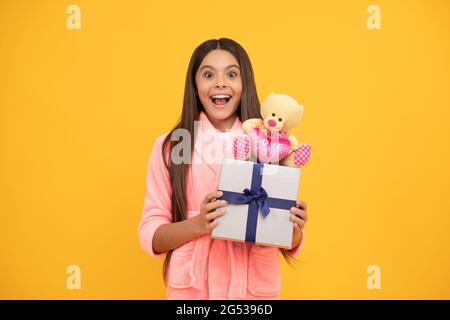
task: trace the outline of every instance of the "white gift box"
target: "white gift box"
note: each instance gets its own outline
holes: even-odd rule
[[[231,159],[224,159],[221,166],[219,188],[225,195],[220,198],[228,201],[224,215],[218,218],[218,224],[213,230],[210,237],[243,242],[247,241],[262,245],[274,246],[291,249],[293,232],[293,223],[289,220],[290,208],[295,206],[297,200],[301,169],[275,165],[257,163]],[[271,211],[267,214],[267,208]],[[265,216],[263,208],[266,209]]]

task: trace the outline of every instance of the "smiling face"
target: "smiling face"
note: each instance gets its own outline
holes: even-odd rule
[[[225,50],[216,49],[207,54],[201,63],[196,74],[195,79],[199,98],[211,123],[218,129],[224,131],[232,126],[236,117],[236,111],[239,105],[242,92],[242,82],[239,63],[235,57],[229,52]]]

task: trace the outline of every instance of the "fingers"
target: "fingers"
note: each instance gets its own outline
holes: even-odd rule
[[[206,212],[207,213],[208,213],[218,208],[226,206],[227,202],[228,201],[222,200],[216,200],[218,201],[211,202],[205,205],[204,208]]]
[[[208,233],[218,225],[217,218],[225,214],[225,209],[217,210],[216,209],[223,207],[227,205],[227,201],[223,200],[216,199],[223,195],[223,191],[216,191],[206,195],[204,199],[201,204],[201,219],[203,227],[202,228],[206,229]]]
[[[219,217],[224,215],[225,214],[225,210],[222,209],[222,210],[213,211],[213,212],[206,214],[206,217],[208,221],[214,220],[215,219]]]
[[[212,221],[212,222],[208,224],[207,229],[210,231],[215,228],[218,224],[218,220],[216,220]]]
[[[298,228],[303,229],[305,225],[308,220],[308,217],[306,209],[307,207],[305,202],[303,201],[299,201],[296,207],[292,207],[290,211],[291,211],[290,218],[288,219],[294,223],[294,228]]]
[[[305,202],[301,200],[299,200],[298,202],[297,200],[297,205],[296,207],[302,210],[307,211],[307,206],[306,202]]]
[[[297,226],[301,228],[299,229],[303,229],[306,223],[307,222],[303,220],[293,214],[290,214],[289,219],[291,221],[294,223],[294,229],[296,225]]]
[[[290,211],[291,211],[292,215],[293,214],[301,219],[306,222],[308,221],[308,216],[306,211],[299,209],[295,207],[292,207]]]
[[[201,204],[203,206],[210,202],[216,198],[217,198],[223,195],[224,194],[220,191],[217,191],[207,194]]]
[[[226,211],[222,210],[218,210],[216,211],[215,211],[206,215],[207,220],[206,224],[206,228],[208,231],[212,231],[218,224],[218,220],[215,218],[217,218],[224,215]]]

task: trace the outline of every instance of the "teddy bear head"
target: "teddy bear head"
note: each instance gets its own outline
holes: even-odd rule
[[[289,96],[284,94],[278,94],[271,92],[261,105],[261,112],[265,127],[271,130],[287,131],[298,125],[303,115],[304,110],[304,106],[298,103],[296,100]]]

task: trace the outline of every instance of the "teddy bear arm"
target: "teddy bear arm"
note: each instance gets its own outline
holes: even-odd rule
[[[247,132],[254,128],[259,127],[263,124],[263,120],[258,118],[251,118],[253,119],[249,119],[243,122],[242,127],[242,129],[246,132]]]

